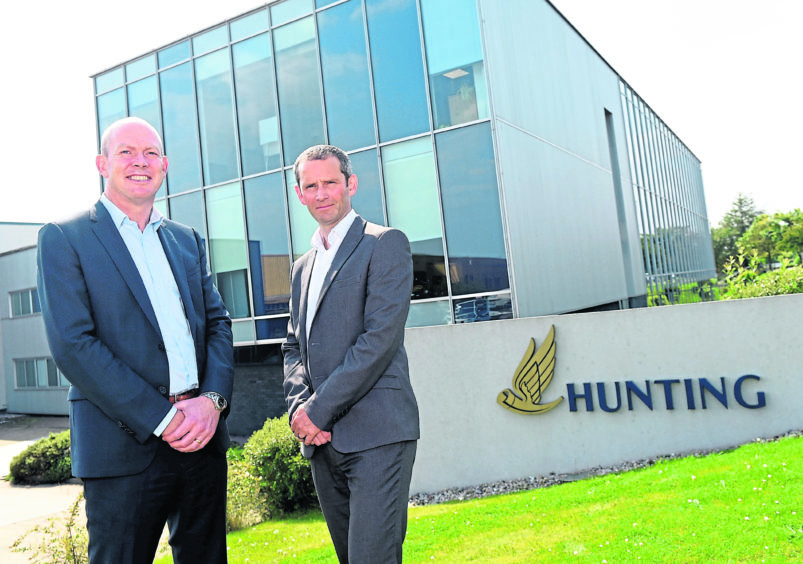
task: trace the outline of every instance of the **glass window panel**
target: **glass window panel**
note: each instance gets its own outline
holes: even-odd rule
[[[263,31],[267,30],[269,26],[268,13],[266,9],[262,10],[235,20],[230,23],[230,33],[232,41],[236,41]]]
[[[197,56],[226,45],[228,41],[228,31],[226,25],[221,26],[201,34],[192,39],[193,53]]]
[[[15,373],[16,387],[19,388],[25,387],[26,383],[25,372],[25,365],[24,361],[16,360],[14,361]]]
[[[427,326],[442,325],[451,323],[450,305],[448,301],[430,301],[428,302],[413,302],[410,307],[406,324],[406,327],[420,327]]]
[[[488,95],[486,85],[478,18],[475,0],[423,0],[422,5],[422,14],[433,111],[433,119],[435,129],[489,117]]]
[[[139,117],[145,120],[155,127],[161,133],[162,128],[161,121],[161,115],[158,97],[158,86],[156,76],[153,76],[131,83],[127,86],[128,94],[128,115]],[[162,197],[165,193],[165,184],[164,180],[162,185],[157,193],[156,197]]]
[[[202,238],[206,239],[206,223],[205,218],[202,192],[198,191],[192,193],[170,198],[169,202],[170,214],[170,218],[174,220],[194,228],[201,234]]]
[[[287,0],[270,7],[271,19],[274,26],[277,26],[312,12],[313,11],[311,0]]]
[[[103,133],[107,127],[117,120],[127,117],[126,111],[125,96],[123,87],[118,89],[104,94],[97,97],[97,108],[99,132]]]
[[[71,384],[69,382],[67,379],[61,371],[58,371],[59,380],[60,386],[67,387]]]
[[[447,296],[447,288],[439,203],[436,182],[435,167],[430,138],[426,137],[381,148],[389,226],[401,229],[410,241],[413,258],[414,278],[413,299]]]
[[[55,362],[51,359],[46,359],[47,382],[49,387],[60,387],[59,376],[58,371]]]
[[[238,177],[236,130],[234,120],[234,103],[232,86],[231,63],[228,49],[224,49],[196,59],[197,98],[198,102],[204,179],[205,185],[215,184],[233,179]]]
[[[386,225],[383,209],[382,195],[376,148],[350,155],[353,171],[358,179],[358,188],[356,193],[351,199],[352,206],[361,216],[367,220],[380,225]]]
[[[375,144],[374,119],[362,8],[360,0],[351,0],[318,14],[318,29],[321,53],[321,64],[323,72],[324,95],[329,136],[329,142],[347,151]]]
[[[295,191],[295,177],[292,169],[288,169],[285,173],[286,190],[288,201],[289,214],[291,233],[291,244],[293,256],[293,260],[298,258],[311,248],[310,241],[312,236],[318,225],[307,209],[300,201]]]
[[[202,186],[200,164],[196,109],[191,63],[186,63],[162,72],[160,76],[161,94],[164,120],[163,129],[165,152],[169,159],[168,178],[168,191],[171,195]]]
[[[279,105],[281,117],[281,129],[285,163],[292,164],[301,152],[310,146],[323,143],[325,139],[318,62],[316,51],[313,19],[309,17],[275,30],[274,35],[278,82]]]
[[[191,56],[190,44],[189,39],[180,43],[173,45],[162,50],[157,54],[159,67],[161,69],[170,66],[187,59]]]
[[[96,93],[101,93],[118,87],[124,85],[124,74],[122,66],[111,70],[100,75],[95,78],[95,89]]]
[[[239,183],[233,183],[206,191],[211,268],[215,279],[215,283],[232,318],[242,318],[250,315],[247,281],[247,256],[241,192]]]
[[[12,310],[12,316],[19,316],[23,315],[23,302],[22,297],[23,297],[21,292],[14,292],[11,294]]]
[[[406,137],[429,130],[429,122],[417,11],[415,0],[366,0],[372,65],[380,141],[386,141]]]
[[[44,388],[48,387],[48,374],[47,359],[42,358],[35,360],[36,369],[36,373],[37,387]]]
[[[237,105],[243,175],[246,176],[281,167],[277,109],[270,37],[269,34],[263,34],[233,46],[234,73],[237,96]]]
[[[35,362],[33,359],[24,361],[25,371],[25,387],[36,387],[36,375]]]
[[[288,317],[280,317],[276,318],[256,320],[257,339],[261,340],[268,339],[284,339],[287,335]]]
[[[318,8],[322,8],[331,4],[339,0],[316,0],[315,4],[317,9]]]
[[[248,243],[254,302],[254,316],[288,313],[289,294],[290,250],[288,238],[283,176],[280,172],[246,180],[244,186],[248,232]]]
[[[509,295],[500,295],[496,296],[483,296],[454,301],[454,314],[456,323],[468,323],[504,319],[512,319],[512,307]]]
[[[448,131],[436,136],[445,228],[453,295],[495,291],[509,288],[509,284],[498,190],[491,137],[490,124],[483,123],[474,126]]]
[[[41,307],[37,289],[31,290],[32,311],[35,313],[41,313]]]
[[[156,69],[155,55],[149,55],[126,65],[126,80],[129,82],[135,81],[144,77],[155,73]]]
[[[253,323],[250,319],[246,321],[233,322],[232,325],[233,340],[235,343],[242,342],[253,342],[255,338]]]

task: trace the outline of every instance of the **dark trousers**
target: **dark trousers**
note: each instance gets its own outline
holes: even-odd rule
[[[412,471],[417,445],[417,441],[405,441],[354,453],[340,453],[332,447],[331,443],[317,448],[310,462],[317,495],[340,563],[363,564],[402,562],[402,545],[406,534],[408,501]]]
[[[169,540],[176,564],[223,563],[227,562],[226,545],[226,487],[227,465],[226,456],[210,446],[196,453],[179,453],[162,441],[152,464],[140,474],[120,477],[83,479],[89,537],[89,559],[92,564],[152,564],[165,522],[170,530]]]

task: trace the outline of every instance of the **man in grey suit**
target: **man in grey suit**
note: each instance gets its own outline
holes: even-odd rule
[[[290,318],[287,339],[282,348],[284,356],[284,387],[292,431],[301,442],[303,455],[309,458],[316,490],[340,563],[400,563],[407,522],[407,503],[419,429],[418,407],[409,379],[407,358],[403,343],[413,278],[410,245],[404,233],[364,221],[350,206],[358,186],[348,156],[335,146],[321,145],[304,150],[295,163],[296,193],[319,225],[312,239],[313,248],[294,263],[291,274]]]
[[[231,322],[208,269],[204,242],[195,230],[162,217],[153,204],[167,168],[160,137],[151,125],[134,117],[114,122],[104,133],[95,165],[107,181],[105,193],[91,209],[67,221],[45,225],[40,231],[38,251],[38,289],[52,357],[71,384],[69,394],[72,472],[84,482],[90,563],[152,563],[164,525],[168,523],[174,560],[178,563],[226,563],[225,521],[228,432],[225,421],[233,380],[233,352]]]

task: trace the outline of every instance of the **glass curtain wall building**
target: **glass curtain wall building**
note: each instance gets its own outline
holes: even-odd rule
[[[235,342],[240,345],[278,343],[286,336],[290,264],[309,249],[315,223],[295,196],[292,166],[297,155],[311,144],[336,144],[350,154],[360,184],[352,205],[366,220],[403,229],[412,243],[414,283],[408,327],[468,322],[646,304],[647,293],[663,291],[673,276],[694,282],[714,274],[698,161],[550,4],[541,0],[288,0],[273,2],[94,76],[98,134],[117,118],[138,115],[161,131],[171,168],[156,200],[164,215],[194,227],[206,238],[214,278],[234,321]],[[514,50],[508,45],[511,36],[521,38]],[[579,71],[576,60],[586,61],[587,70]]]

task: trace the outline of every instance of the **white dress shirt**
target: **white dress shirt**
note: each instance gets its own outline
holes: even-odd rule
[[[317,308],[318,301],[325,277],[341,244],[357,215],[353,208],[338,224],[333,227],[328,236],[329,249],[325,247],[319,227],[314,233],[311,240],[311,245],[316,251],[308,292],[307,301],[306,334],[308,340],[312,321]]]

